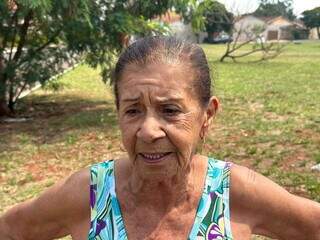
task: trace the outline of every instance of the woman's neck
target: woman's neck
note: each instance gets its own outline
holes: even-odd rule
[[[126,187],[132,197],[132,200],[137,204],[145,204],[168,209],[176,206],[183,202],[187,201],[202,188],[197,186],[203,186],[203,175],[201,171],[203,168],[203,164],[198,164],[201,162],[193,159],[188,167],[184,168],[178,169],[175,175],[169,176],[156,176],[150,177],[140,176],[138,169],[132,168],[131,173],[126,185]]]

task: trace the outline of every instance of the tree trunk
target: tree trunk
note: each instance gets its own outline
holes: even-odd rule
[[[15,102],[11,100],[10,100],[7,106],[8,106],[9,109],[12,115],[13,114],[14,116],[15,111],[14,110]]]
[[[316,27],[318,36],[318,39],[320,39],[320,27],[318,27],[320,26]]]
[[[7,84],[6,77],[3,73],[3,75],[0,75],[0,117],[5,116],[7,116],[12,117],[14,114],[14,112],[9,108],[7,98]]]
[[[10,111],[14,113],[14,107],[15,103],[14,99],[15,95],[14,97],[14,91],[13,82],[10,78],[9,83],[10,81],[9,92],[8,106],[10,110]]]
[[[227,55],[227,53],[225,53],[220,59],[220,60],[218,61],[223,62]]]
[[[195,33],[196,41],[197,44],[201,43],[200,42],[200,37],[199,33]]]
[[[9,117],[13,117],[14,115],[13,111],[11,111],[7,104],[5,100],[1,99],[0,100],[0,117],[6,116]]]
[[[229,55],[230,51],[230,44],[232,43],[229,42],[228,41],[226,50],[224,54],[220,59],[220,62],[223,62],[225,58]]]

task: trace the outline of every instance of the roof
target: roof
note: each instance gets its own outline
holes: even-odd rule
[[[245,14],[240,16],[236,21],[238,21],[246,17],[253,17],[263,21],[267,24],[270,25],[278,21],[286,22],[288,26],[289,25],[293,25],[299,28],[305,28],[305,26],[301,20],[296,20],[292,21],[282,16],[272,17],[260,17],[253,15],[255,14],[249,13],[251,14]]]
[[[299,27],[303,28],[307,28],[306,27],[303,21],[299,19],[297,19],[292,22]]]

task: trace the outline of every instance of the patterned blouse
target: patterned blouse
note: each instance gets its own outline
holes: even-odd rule
[[[203,191],[197,210],[194,223],[189,234],[188,240],[232,240],[231,226],[230,224],[229,201],[230,171],[230,163],[208,158],[208,165],[207,174]],[[128,240],[127,234],[121,213],[120,205],[116,196],[115,188],[114,165],[114,161],[112,160],[92,165],[91,168],[90,201],[91,209],[91,226],[88,238],[90,240]]]

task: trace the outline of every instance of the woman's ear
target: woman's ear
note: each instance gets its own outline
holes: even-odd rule
[[[213,96],[214,97],[211,97],[207,107],[205,111],[205,118],[200,135],[200,137],[205,135],[210,124],[212,120],[216,114],[219,108],[219,101],[217,97]]]
[[[206,112],[208,124],[209,125],[212,119],[213,118],[214,118],[219,108],[220,104],[218,98],[214,96],[213,95],[210,99],[209,103],[208,104]]]

